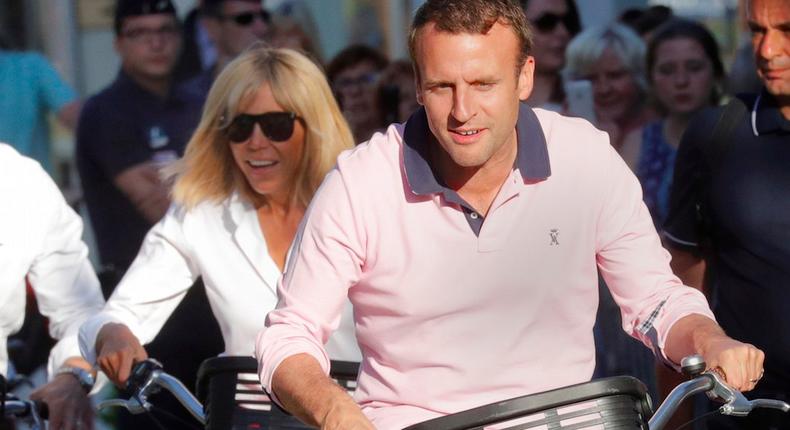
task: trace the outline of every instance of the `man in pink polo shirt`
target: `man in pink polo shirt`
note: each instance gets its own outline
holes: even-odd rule
[[[609,144],[606,135],[583,120],[567,118],[522,104],[532,89],[534,61],[530,56],[530,32],[520,6],[510,0],[429,0],[417,11],[409,38],[421,107],[404,125],[394,125],[365,144],[341,156],[314,199],[296,241],[280,291],[280,302],[256,342],[262,384],[285,408],[308,423],[324,429],[394,429],[453,412],[508,398],[590,380],[595,363],[592,331],[597,305],[597,269],[602,273],[622,310],[624,327],[669,363],[678,363],[686,354],[701,353],[709,365],[722,367],[729,383],[742,390],[752,389],[762,370],[763,352],[727,337],[715,322],[702,294],[683,285],[669,270],[669,255],[661,246],[634,176]],[[354,400],[326,377],[330,362],[322,345],[337,326],[346,295],[354,304],[356,329],[363,360]]]

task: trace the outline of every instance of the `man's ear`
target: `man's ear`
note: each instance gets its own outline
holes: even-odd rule
[[[523,101],[529,97],[533,89],[534,81],[534,72],[535,66],[534,57],[528,56],[525,61],[519,72],[518,77],[517,91],[519,96],[519,99]]]

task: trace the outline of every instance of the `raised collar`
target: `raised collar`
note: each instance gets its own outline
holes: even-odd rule
[[[787,133],[790,132],[790,121],[783,116],[777,101],[764,87],[756,100],[752,109],[750,118],[753,132],[756,136],[767,134]]]
[[[404,143],[403,148],[404,168],[408,183],[413,193],[419,195],[439,193],[447,190],[441,179],[431,166],[429,161],[429,149],[431,144],[437,144],[434,137],[429,128],[425,110],[422,106],[406,121],[403,139]],[[529,182],[543,180],[549,177],[551,173],[546,139],[539,121],[533,110],[525,103],[520,103],[518,119],[516,124],[518,149],[515,164],[524,180]]]

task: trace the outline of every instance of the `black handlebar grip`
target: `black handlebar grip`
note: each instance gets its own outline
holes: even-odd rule
[[[152,372],[163,369],[163,367],[161,363],[154,359],[149,358],[143,361],[136,363],[133,367],[129,378],[126,384],[125,390],[130,394],[134,393],[146,383]]]

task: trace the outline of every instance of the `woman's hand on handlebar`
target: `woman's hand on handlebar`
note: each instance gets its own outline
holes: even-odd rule
[[[711,336],[707,339],[701,349],[702,354],[709,368],[719,373],[731,387],[743,392],[753,390],[763,375],[764,352],[752,345],[737,341],[723,334]]]
[[[108,323],[102,327],[97,336],[96,342],[97,362],[100,368],[116,386],[123,387],[128,379],[133,365],[148,358],[147,354],[137,338],[124,324]]]

